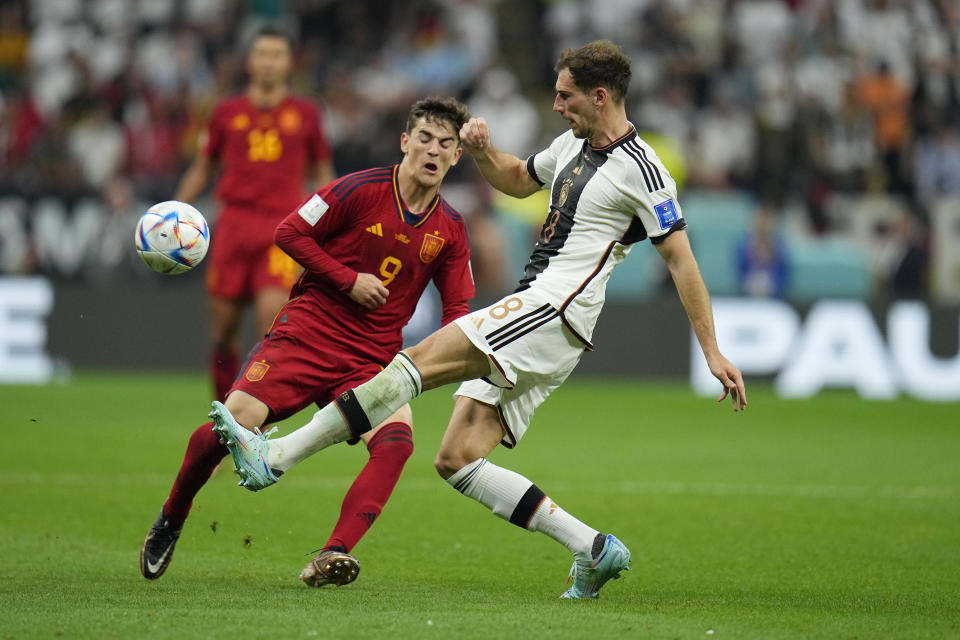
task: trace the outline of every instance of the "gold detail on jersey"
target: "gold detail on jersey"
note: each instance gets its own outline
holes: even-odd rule
[[[569,195],[569,193],[573,183],[573,179],[568,177],[564,179],[558,198],[558,206],[562,207],[565,203]]]
[[[249,115],[245,113],[238,113],[231,119],[230,126],[233,130],[241,131],[249,128],[251,123]]]
[[[268,263],[267,270],[270,275],[281,279],[283,287],[289,288],[295,284],[300,275],[301,271],[300,265],[281,249],[277,245],[272,245],[268,251]]]
[[[396,233],[395,235],[395,239],[405,244],[409,244],[410,243],[410,239],[404,234],[400,233]]]
[[[552,515],[554,512],[558,507],[558,505],[551,501],[550,500],[549,511],[549,515]]]
[[[381,223],[377,223],[366,228],[365,230],[373,234],[381,237],[383,236]]]
[[[278,122],[280,129],[287,134],[293,134],[297,133],[301,126],[302,119],[298,110],[293,107],[287,107],[279,114]]]
[[[428,234],[423,236],[423,243],[420,249],[419,256],[422,262],[427,263],[432,262],[440,253],[445,242],[445,239],[438,236]]]
[[[524,305],[522,300],[518,297],[510,297],[500,304],[490,307],[489,314],[493,319],[498,320],[505,318],[510,312],[517,311],[523,308]]]
[[[584,167],[583,164],[579,164],[577,167],[572,170],[572,174],[579,176],[582,172]]]
[[[253,362],[248,368],[245,374],[246,379],[251,382],[258,382],[263,379],[270,367],[271,366],[264,361],[257,362]]]
[[[402,261],[394,256],[387,256],[381,264],[379,271],[384,278],[381,282],[384,287],[388,286],[395,278],[402,268]]]
[[[252,129],[248,135],[248,159],[253,162],[274,162],[278,160],[283,152],[283,147],[282,142],[276,129],[260,130],[262,129]]]
[[[481,317],[477,317],[474,316],[470,318],[474,324],[478,330],[483,323],[485,319]]]

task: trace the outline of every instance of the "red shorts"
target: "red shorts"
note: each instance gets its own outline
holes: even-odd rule
[[[267,423],[285,419],[313,403],[321,407],[333,401],[338,395],[367,381],[383,369],[381,364],[330,337],[323,328],[310,326],[309,309],[294,302],[285,305],[280,317],[283,324],[274,326],[268,335],[256,349],[231,389],[245,392],[267,405],[271,412]]]
[[[274,231],[281,218],[277,219],[266,217],[262,214],[227,207],[221,212],[213,229],[206,276],[208,292],[212,296],[233,299],[253,299],[262,289],[275,288],[289,290],[300,276],[301,268],[297,263],[273,243]]]

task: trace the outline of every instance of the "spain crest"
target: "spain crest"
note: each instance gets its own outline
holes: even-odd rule
[[[300,129],[301,123],[301,117],[299,112],[295,108],[289,107],[283,110],[279,116],[279,128],[286,134],[294,134]]]
[[[420,251],[419,256],[422,262],[427,263],[433,261],[439,254],[444,244],[445,240],[437,235],[432,235],[428,234],[423,237],[423,242]]]
[[[233,130],[242,131],[247,129],[251,126],[251,121],[249,115],[245,113],[237,113],[231,120],[230,125]]]
[[[246,372],[244,377],[251,382],[259,382],[265,375],[270,367],[271,366],[264,361],[260,361],[251,363]]]

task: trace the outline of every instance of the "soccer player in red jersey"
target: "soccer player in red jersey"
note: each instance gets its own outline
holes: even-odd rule
[[[288,80],[292,67],[292,39],[281,30],[271,27],[262,27],[252,39],[246,62],[249,82],[245,92],[217,103],[211,116],[205,143],[182,179],[174,198],[191,203],[202,193],[218,164],[222,170],[214,192],[222,207],[215,221],[207,270],[207,287],[210,298],[211,368],[215,397],[222,401],[240,369],[236,334],[243,309],[249,301],[254,305],[258,335],[264,334],[300,273],[300,267],[273,243],[276,225],[305,197],[305,177],[314,191],[329,182],[333,176],[330,147],[322,131],[321,114],[314,104],[289,93]]]
[[[399,143],[404,156],[398,165],[352,173],[325,186],[286,217],[276,230],[276,243],[306,269],[228,396],[225,404],[240,423],[252,429],[284,419],[314,402],[321,406],[377,374],[402,347],[402,329],[414,312],[419,297],[432,279],[441,295],[443,325],[469,312],[468,303],[474,293],[465,226],[459,214],[438,194],[443,177],[462,155],[458,132],[470,116],[464,106],[452,98],[429,98],[413,104]],[[310,586],[351,583],[360,567],[350,552],[383,509],[413,448],[411,408],[406,404],[362,437],[370,453],[369,460],[345,496],[337,524],[321,552],[299,576]],[[193,499],[227,451],[208,422],[194,431],[172,490],[141,549],[141,571],[148,580],[159,577],[168,565]]]

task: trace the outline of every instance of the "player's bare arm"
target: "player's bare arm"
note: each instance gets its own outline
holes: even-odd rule
[[[744,381],[741,372],[720,352],[716,340],[711,306],[708,292],[691,249],[686,232],[681,230],[670,234],[663,242],[655,245],[666,263],[690,322],[701,346],[711,372],[723,384],[723,390],[718,398],[720,402],[729,395],[735,412],[744,409],[747,404]]]
[[[355,302],[368,309],[373,310],[378,308],[385,303],[389,295],[389,291],[381,282],[380,277],[367,273],[358,273],[353,286],[348,293],[348,296]]]
[[[520,198],[527,197],[539,190],[539,186],[529,175],[524,161],[511,154],[497,150],[491,143],[489,127],[483,118],[471,118],[460,130],[461,145],[470,152],[483,176],[494,188],[508,195]]]
[[[174,199],[184,202],[194,202],[204,192],[214,168],[214,161],[208,156],[203,153],[198,153],[183,177],[175,192]]]

